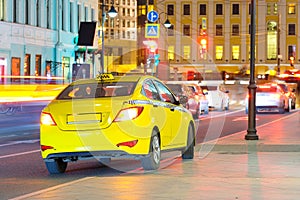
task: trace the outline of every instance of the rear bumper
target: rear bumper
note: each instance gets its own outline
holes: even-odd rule
[[[86,160],[96,158],[96,159],[105,158],[115,158],[113,157],[122,158],[130,158],[139,159],[142,157],[144,157],[148,155],[146,154],[128,154],[127,152],[123,151],[92,151],[88,152],[67,152],[50,154],[45,158],[44,159],[45,162],[51,162],[57,159],[63,159],[63,161],[67,162],[81,160]]]

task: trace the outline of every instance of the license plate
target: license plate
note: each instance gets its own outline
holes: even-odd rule
[[[77,114],[71,114],[67,115],[67,124],[81,124],[96,123],[100,123],[102,120],[102,114],[100,113],[81,113]]]

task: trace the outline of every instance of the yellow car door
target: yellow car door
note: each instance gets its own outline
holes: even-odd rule
[[[164,105],[165,112],[167,117],[166,122],[167,125],[170,129],[171,134],[169,144],[168,146],[172,147],[172,148],[181,146],[185,144],[186,140],[187,128],[186,124],[182,121],[183,112],[186,111],[182,106],[178,105],[177,101],[173,94],[160,82],[159,81],[155,81],[155,85],[156,85],[160,94],[161,99]]]

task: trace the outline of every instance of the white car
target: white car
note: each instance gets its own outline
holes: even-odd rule
[[[266,84],[258,85],[256,91],[256,112],[273,112],[284,113],[285,111],[289,112],[291,107],[291,100],[285,93],[281,87],[277,84],[268,83]],[[246,103],[246,113],[248,113],[248,98],[247,96]]]
[[[215,86],[201,86],[202,90],[206,95],[206,97],[208,100],[208,104],[209,108],[211,108],[219,110],[229,110],[229,94],[228,96],[229,91],[224,88],[223,86],[219,85]]]
[[[198,84],[190,83],[185,84],[193,91],[193,96],[194,94],[195,99],[197,99],[199,103],[199,108],[200,114],[208,114],[209,112],[209,102],[207,98],[205,93],[203,91],[201,87]]]

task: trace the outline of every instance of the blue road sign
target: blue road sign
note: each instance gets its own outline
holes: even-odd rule
[[[157,21],[159,16],[157,12],[153,10],[147,13],[147,19],[151,22],[156,22]]]
[[[146,24],[145,27],[145,38],[159,38],[159,24]]]

